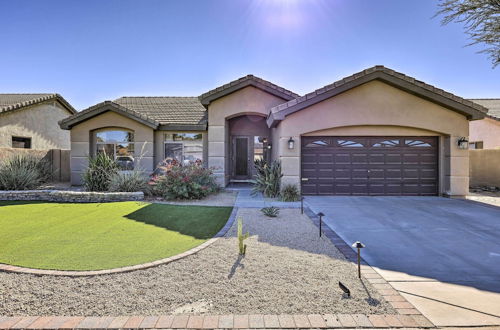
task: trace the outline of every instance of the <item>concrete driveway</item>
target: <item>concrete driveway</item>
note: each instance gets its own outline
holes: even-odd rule
[[[367,247],[362,252],[364,259],[372,266],[398,291],[437,326],[449,326],[500,325],[500,208],[467,201],[435,197],[334,197],[314,196],[306,198],[306,202],[313,212],[324,212],[326,216],[325,222],[349,244],[357,240],[362,241]]]

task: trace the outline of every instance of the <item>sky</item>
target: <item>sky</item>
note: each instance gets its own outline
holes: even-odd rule
[[[477,53],[482,46],[465,47],[469,42],[461,24],[453,23],[442,27],[439,18],[433,17],[438,9],[436,0],[142,0],[63,0],[0,0],[0,93],[59,93],[78,110],[122,96],[196,96],[247,74],[253,74],[300,94],[304,94],[374,65],[383,65],[466,98],[500,97],[500,66],[494,69],[486,55]]]

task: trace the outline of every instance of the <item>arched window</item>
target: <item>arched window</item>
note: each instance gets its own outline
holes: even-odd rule
[[[109,129],[105,129],[94,132],[95,148],[96,153],[106,153],[117,162],[121,169],[126,170],[134,170],[134,133],[128,130],[111,128]]]

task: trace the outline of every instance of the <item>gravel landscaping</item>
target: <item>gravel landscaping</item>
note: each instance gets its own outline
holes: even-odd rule
[[[167,201],[163,198],[147,197],[146,200],[151,201],[157,203],[169,204],[178,205],[187,205],[210,206],[234,206],[236,198],[238,194],[236,191],[225,190],[220,192],[216,194],[210,195],[203,199],[199,200],[181,200]]]
[[[238,254],[235,223],[226,236],[198,253],[172,263],[153,268],[121,274],[79,278],[44,276],[35,276],[24,274],[0,273],[0,315],[153,315],[177,313],[212,314],[251,313],[270,314],[356,313],[369,314],[383,314],[395,312],[367,282],[362,283],[357,278],[355,266],[344,259],[338,250],[324,237],[319,239],[317,229],[308,218],[295,209],[282,209],[278,218],[265,218],[258,209],[240,209],[238,213],[244,220],[244,230],[252,235],[245,242],[247,246],[247,255],[241,259]],[[352,290],[352,298],[344,297],[338,286],[339,279]]]

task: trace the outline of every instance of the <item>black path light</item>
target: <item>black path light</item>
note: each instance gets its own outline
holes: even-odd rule
[[[303,204],[304,198],[305,197],[301,196],[301,214],[305,213],[304,212]]]
[[[360,251],[362,248],[365,248],[365,245],[358,241],[356,241],[356,242],[352,244],[352,248],[353,247],[357,248],[357,252],[358,270],[358,277],[361,278],[361,271],[360,264],[361,260]]]
[[[350,292],[349,288],[346,287],[343,283],[339,281],[339,287],[346,295],[347,293],[347,297],[350,297],[351,292]]]
[[[322,235],[322,217],[325,215],[321,212],[320,211],[317,215],[319,216],[319,237],[323,236]]]

